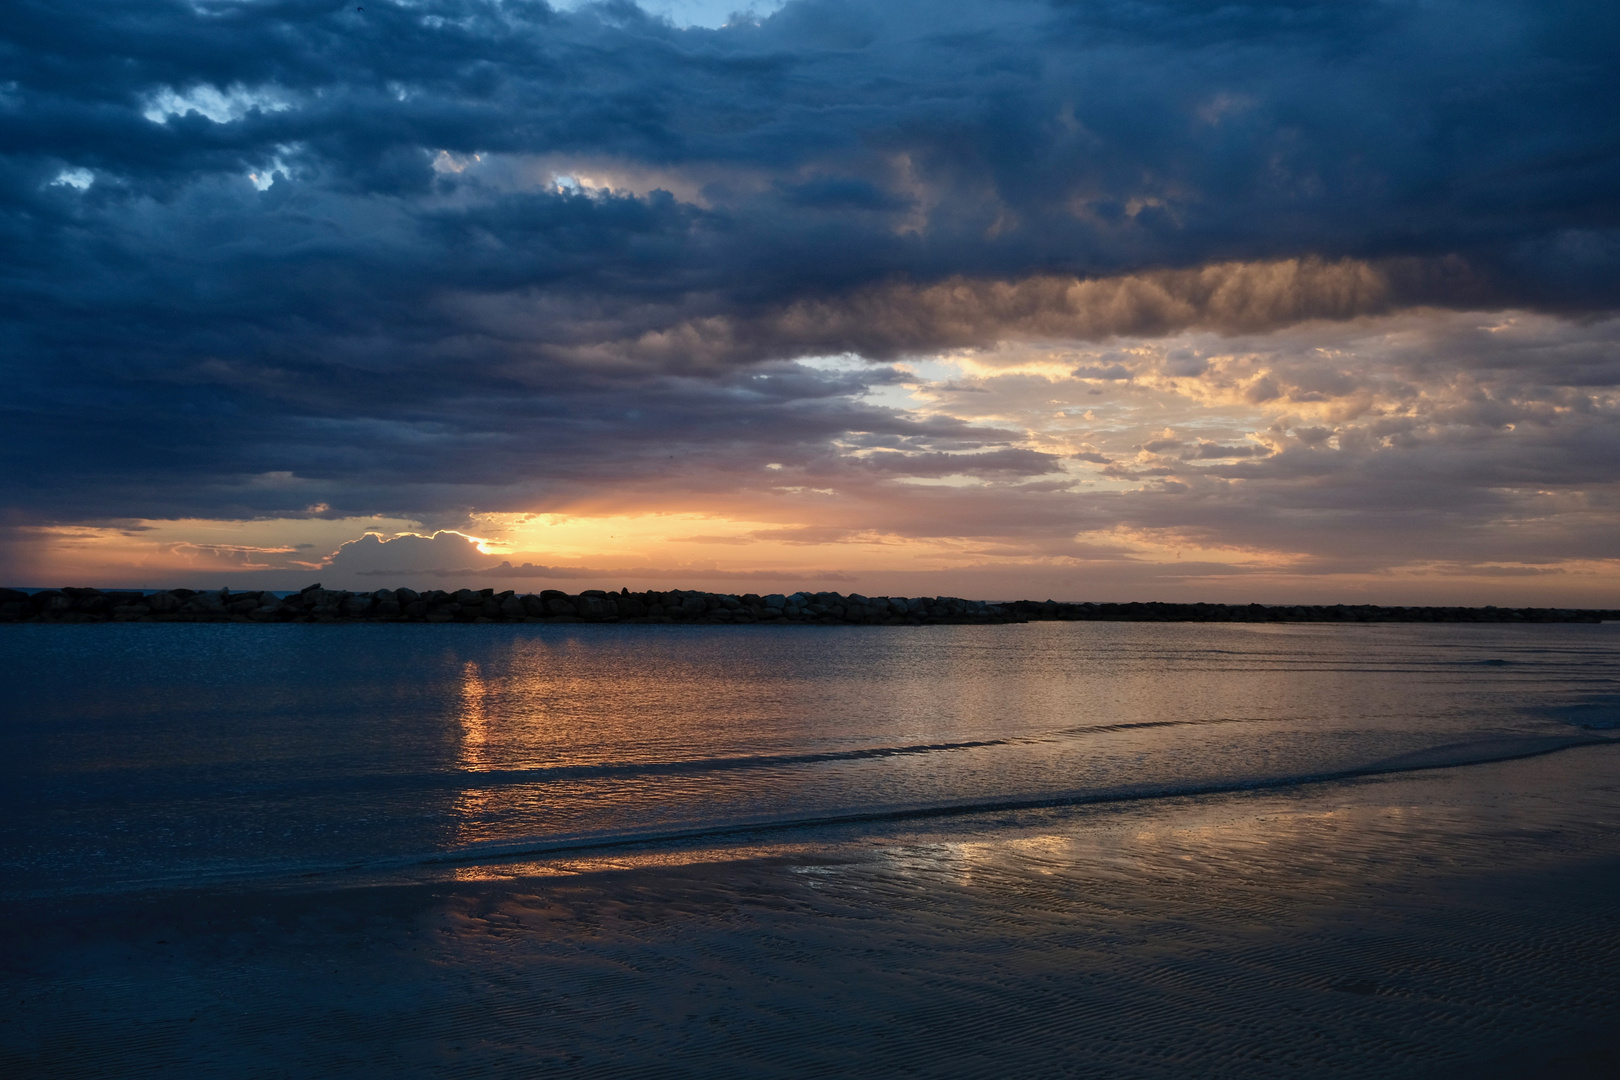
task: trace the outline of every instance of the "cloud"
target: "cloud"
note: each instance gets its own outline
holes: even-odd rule
[[[512,580],[533,578],[555,580],[633,580],[658,582],[666,588],[683,581],[764,582],[853,582],[859,580],[858,576],[840,570],[793,569],[730,570],[713,567],[668,566],[656,567],[564,567],[537,565],[527,562],[514,566],[507,560],[495,566],[473,571],[451,570],[430,572],[438,576],[452,578],[467,576]]]
[[[805,299],[751,318],[706,317],[616,342],[594,341],[586,351],[562,350],[559,355],[573,359],[608,358],[663,365],[738,362],[776,355],[851,353],[882,359],[928,351],[992,345],[1009,340],[1101,340],[1118,336],[1163,335],[1197,328],[1229,333],[1261,331],[1319,319],[1339,320],[1387,311],[1394,305],[1390,275],[1363,261],[1307,258],[1251,263],[1227,263],[1093,279],[1039,275],[1012,281],[956,278],[923,287],[900,281],[857,290],[833,300]],[[1076,377],[1109,380],[1129,378],[1126,368],[1115,364],[1075,369]]]
[[[1198,445],[1182,455],[1183,460],[1233,459],[1266,456],[1269,452],[1266,448],[1256,445],[1243,445],[1229,446],[1201,440]]]
[[[474,539],[452,531],[439,531],[430,536],[404,535],[386,540],[372,532],[341,545],[325,562],[321,569],[330,572],[333,577],[407,575],[430,573],[444,567],[466,567],[490,561]]]
[[[217,124],[224,124],[239,120],[253,111],[280,112],[292,106],[275,86],[250,89],[236,84],[223,90],[201,83],[180,94],[168,86],[158,87],[148,98],[142,114],[150,122],[163,124],[173,117],[183,117],[195,113]]]
[[[1606,4],[1311,2],[1215,6],[1183,0],[1096,3],[796,0],[723,23],[706,4],[552,6],[480,0],[328,6],[92,0],[69,9],[23,0],[0,27],[8,80],[0,89],[0,377],[0,513],[17,527],[125,519],[295,520],[383,514],[443,530],[489,515],[584,505],[598,508],[783,507],[781,525],[1025,545],[1051,555],[1116,529],[1353,562],[1375,537],[1396,557],[1490,561],[1493,543],[1529,557],[1590,552],[1614,518],[1615,309],[1620,298],[1620,116],[1602,103],[1620,97],[1620,14]],[[449,551],[401,562],[400,571],[487,565]],[[337,556],[436,551],[405,537]],[[1185,445],[1134,458],[1171,421]]]
[[[908,454],[897,452],[879,452],[857,459],[861,467],[879,472],[915,477],[932,477],[1000,475],[1033,476],[1060,470],[1059,459],[1053,455],[1021,448],[1008,448],[994,451],[965,454]]]
[[[59,173],[54,180],[50,181],[50,186],[67,186],[82,191],[88,190],[94,182],[95,176],[93,172],[87,169],[79,168],[69,168]]]
[[[841,570],[803,568],[739,570],[687,565],[609,567],[582,565],[546,565],[525,561],[514,565],[510,559],[497,559],[484,553],[475,539],[453,531],[439,531],[430,536],[406,534],[387,540],[372,532],[341,545],[316,571],[327,584],[348,584],[374,589],[381,582],[492,580],[518,582],[532,579],[599,582],[604,580],[649,581],[668,587],[682,581],[786,582],[791,581],[852,582],[857,577]],[[691,538],[691,540],[733,542],[730,538]]]

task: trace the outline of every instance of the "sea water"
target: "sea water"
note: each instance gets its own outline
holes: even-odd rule
[[[1620,1063],[1611,1033],[1620,979],[1620,626],[1073,624],[984,627],[812,627],[281,625],[17,626],[0,631],[0,993],[0,1070],[20,1075],[357,1076],[1464,1076],[1605,1075]]]
[[[1620,726],[1620,626],[1039,623],[1007,627],[330,626],[144,625],[6,628],[0,646],[7,719],[0,728],[1,853],[5,892],[26,894],[367,869],[829,822],[1178,795],[1506,758],[1607,738]]]

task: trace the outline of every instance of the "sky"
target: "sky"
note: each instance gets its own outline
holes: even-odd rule
[[[676,588],[1084,600],[1620,606],[1620,19],[1613,0],[1277,0],[973,0],[544,3],[519,0],[90,0],[70,5],[10,0],[0,38],[0,582],[22,586]]]

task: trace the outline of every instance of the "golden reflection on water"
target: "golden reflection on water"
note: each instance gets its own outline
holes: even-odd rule
[[[458,763],[461,769],[468,771],[480,770],[488,767],[485,752],[490,740],[491,717],[487,702],[489,689],[481,674],[480,666],[476,661],[468,660],[463,663],[459,690],[460,710],[458,717],[460,732]]]
[[[470,659],[460,666],[460,767],[471,771],[588,764],[705,755],[724,750],[727,733],[741,725],[749,735],[766,728],[786,711],[766,672],[746,657],[681,657],[678,652],[657,656],[592,649],[589,642],[532,638],[519,641],[482,665]]]
[[[767,860],[775,862],[800,860],[821,855],[826,850],[823,843],[788,842],[762,845],[746,844],[679,849],[631,850],[598,854],[563,856],[541,859],[524,859],[458,867],[447,876],[456,881],[497,881],[534,878],[568,877],[651,868],[670,868]]]
[[[798,636],[704,634],[532,635],[449,655],[445,762],[457,775],[445,841],[451,846],[585,834],[643,833],[735,822],[855,814],[872,809],[1022,798],[1145,786],[1167,789],[1339,771],[1439,743],[1460,742],[1482,731],[1476,682],[1485,676],[1510,689],[1531,678],[1511,666],[1459,669],[1450,655],[1410,648],[1384,634],[1350,636],[1081,626],[1016,628],[994,635],[944,628],[925,634],[828,634],[811,648]],[[1108,872],[1131,873],[1152,862],[1188,867],[1274,846],[1300,846],[1308,859],[1325,859],[1336,819],[1329,813],[1319,819],[1183,820],[1126,833],[1113,829],[984,845],[968,837],[911,852],[911,864],[973,880],[999,859],[1015,858],[1044,874],[1077,857]],[[1505,711],[1488,725],[1509,735],[1550,723]],[[1464,655],[1506,653],[1509,642],[1480,639]],[[1399,836],[1401,815],[1392,807],[1376,829]]]
[[[484,678],[479,662],[468,660],[462,664],[459,691],[460,708],[457,720],[460,735],[456,763],[462,772],[486,771],[492,767],[490,750],[492,739],[500,733],[492,730],[498,724],[490,704],[491,688]],[[496,793],[492,788],[464,786],[457,793],[451,812],[456,827],[452,843],[459,846],[488,838],[480,824],[488,819],[494,807]]]
[[[751,695],[763,714],[771,703],[760,699],[758,676],[743,665],[668,662],[652,665],[621,657],[616,664],[573,641],[522,640],[495,658],[461,661],[457,670],[454,767],[463,774],[500,771],[670,760],[728,753],[726,731],[739,721],[738,703]],[[602,823],[613,820],[615,807],[678,784],[667,778],[652,785],[643,780],[606,777],[480,784],[469,775],[451,806],[455,845],[489,841],[501,835],[495,822],[519,812],[526,821],[526,831],[563,826],[587,804]]]

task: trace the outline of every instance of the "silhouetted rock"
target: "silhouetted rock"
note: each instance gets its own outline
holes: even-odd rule
[[[1451,622],[1586,623],[1620,619],[1620,611],[1593,609],[1340,605],[1236,605],[1197,603],[1071,603],[1052,600],[991,602],[950,597],[872,597],[834,592],[737,595],[684,590],[609,593],[590,589],[574,596],[555,589],[533,594],[466,589],[418,593],[408,588],[355,592],[325,589],[317,583],[282,598],[272,591],[232,593],[187,590],[126,591],[68,588],[28,592],[0,588],[0,622],[234,621],[239,622],[614,623],[681,622],[705,625],[790,624],[849,625],[994,624],[1039,621],[1344,622]]]

